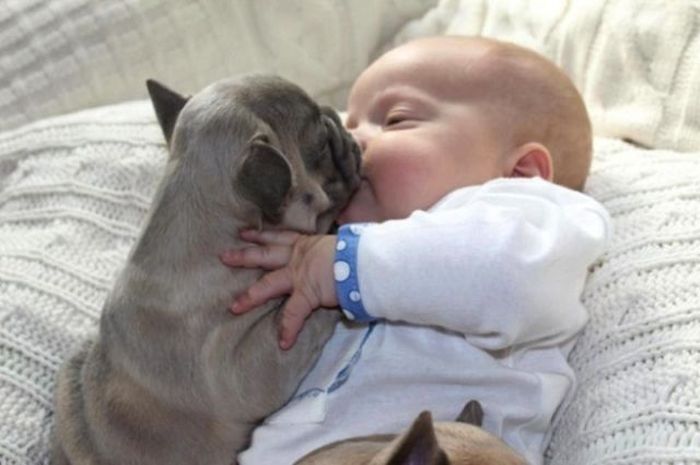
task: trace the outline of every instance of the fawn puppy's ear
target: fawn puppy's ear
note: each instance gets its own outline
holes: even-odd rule
[[[243,162],[234,178],[234,188],[247,200],[253,203],[259,208],[264,219],[272,224],[277,223],[282,219],[283,207],[288,194],[292,186],[292,169],[286,158],[273,146],[266,141],[264,137],[256,136],[246,146]]]
[[[462,411],[457,418],[456,421],[469,424],[476,426],[481,427],[483,422],[484,413],[480,403],[475,400],[470,400],[465,406]]]
[[[172,134],[178,115],[189,99],[172,90],[155,80],[150,79],[146,81],[147,88],[157,117],[157,118],[168,145],[170,145]]]
[[[449,465],[449,461],[445,453],[440,449],[434,429],[431,414],[427,411],[423,411],[416,419],[409,430],[400,441],[396,449],[389,460],[386,465]]]

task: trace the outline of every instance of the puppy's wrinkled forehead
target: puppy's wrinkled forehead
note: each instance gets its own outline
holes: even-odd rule
[[[237,91],[237,101],[245,106],[252,112],[276,130],[282,129],[274,126],[282,125],[288,130],[302,131],[309,123],[318,121],[320,117],[320,110],[317,104],[299,87],[283,79],[270,76],[253,76],[243,80],[242,85]]]
[[[188,139],[190,143],[198,139],[209,143],[221,139],[233,139],[246,142],[256,133],[268,133],[267,126],[284,145],[313,143],[324,137],[325,130],[321,122],[321,112],[319,106],[299,87],[281,78],[263,75],[253,75],[242,78],[217,82],[192,97],[183,110],[178,123],[181,138]]]

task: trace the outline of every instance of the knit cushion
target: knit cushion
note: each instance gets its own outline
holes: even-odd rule
[[[166,150],[148,102],[137,102],[88,111],[42,122],[0,135],[0,465],[46,464],[51,420],[53,379],[60,364],[81,341],[94,333],[102,304],[137,235],[166,158]],[[571,357],[580,378],[580,387],[574,399],[562,412],[548,453],[550,464],[571,465],[653,463],[657,464],[688,463],[700,453],[700,288],[700,156],[663,151],[645,151],[615,140],[599,139],[588,190],[611,210],[617,232],[609,251],[595,265],[583,296],[592,318]]]
[[[95,332],[102,304],[137,235],[167,155],[162,135],[147,101],[100,109],[47,121],[0,135],[0,465],[48,463],[47,456],[52,407],[52,390],[57,369],[77,343]]]
[[[0,131],[48,116],[99,105],[146,97],[144,82],[147,78],[159,79],[186,93],[195,92],[212,81],[238,73],[258,71],[281,74],[300,84],[315,97],[332,104],[342,105],[352,79],[368,64],[372,52],[394,34],[397,28],[431,7],[434,0],[381,0],[359,1],[293,0],[60,0],[0,1]]]
[[[579,378],[578,390],[572,402],[560,413],[548,454],[550,465],[637,464],[671,465],[697,463],[700,458],[700,182],[700,154],[643,150],[616,140],[597,139],[595,157],[587,191],[608,208],[614,221],[615,233],[609,250],[593,267],[582,297],[592,318],[569,358]]]

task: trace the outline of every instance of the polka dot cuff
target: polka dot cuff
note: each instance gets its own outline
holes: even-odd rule
[[[362,296],[360,292],[357,271],[357,253],[360,236],[366,224],[342,225],[338,231],[334,269],[336,292],[341,309],[347,318],[354,321],[365,322],[376,320],[366,312],[362,300]]]

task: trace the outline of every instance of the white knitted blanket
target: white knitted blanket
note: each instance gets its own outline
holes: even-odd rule
[[[593,267],[582,297],[592,318],[571,355],[571,363],[579,377],[578,389],[573,402],[558,415],[558,423],[547,455],[551,465],[700,464],[700,181],[700,153],[643,150],[613,139],[596,139],[595,158],[587,190],[608,208],[614,221],[615,234],[608,252]]]
[[[0,135],[0,465],[47,463],[48,437],[51,420],[53,383],[58,366],[76,344],[95,331],[102,303],[138,232],[139,225],[146,212],[167,153],[149,104],[145,102],[105,108],[40,123],[33,126]]]
[[[394,35],[400,26],[423,13],[432,6],[433,0],[124,0],[0,0],[0,131],[45,117],[94,106],[147,97],[144,81],[148,78],[160,79],[181,92],[193,93],[213,81],[240,73],[271,72],[283,75],[326,103],[342,107],[350,84],[369,61],[371,53]]]
[[[53,119],[0,135],[0,465],[46,464],[51,419],[53,378],[58,367],[71,349],[95,330],[101,305],[137,234],[167,154],[148,102],[135,102]],[[595,265],[583,295],[592,319],[573,353],[572,362],[581,380],[577,395],[561,415],[548,454],[551,465],[632,464],[687,464],[700,462],[700,185],[700,155],[643,150],[612,139],[598,139],[588,191],[610,209],[617,231],[610,250]]]

